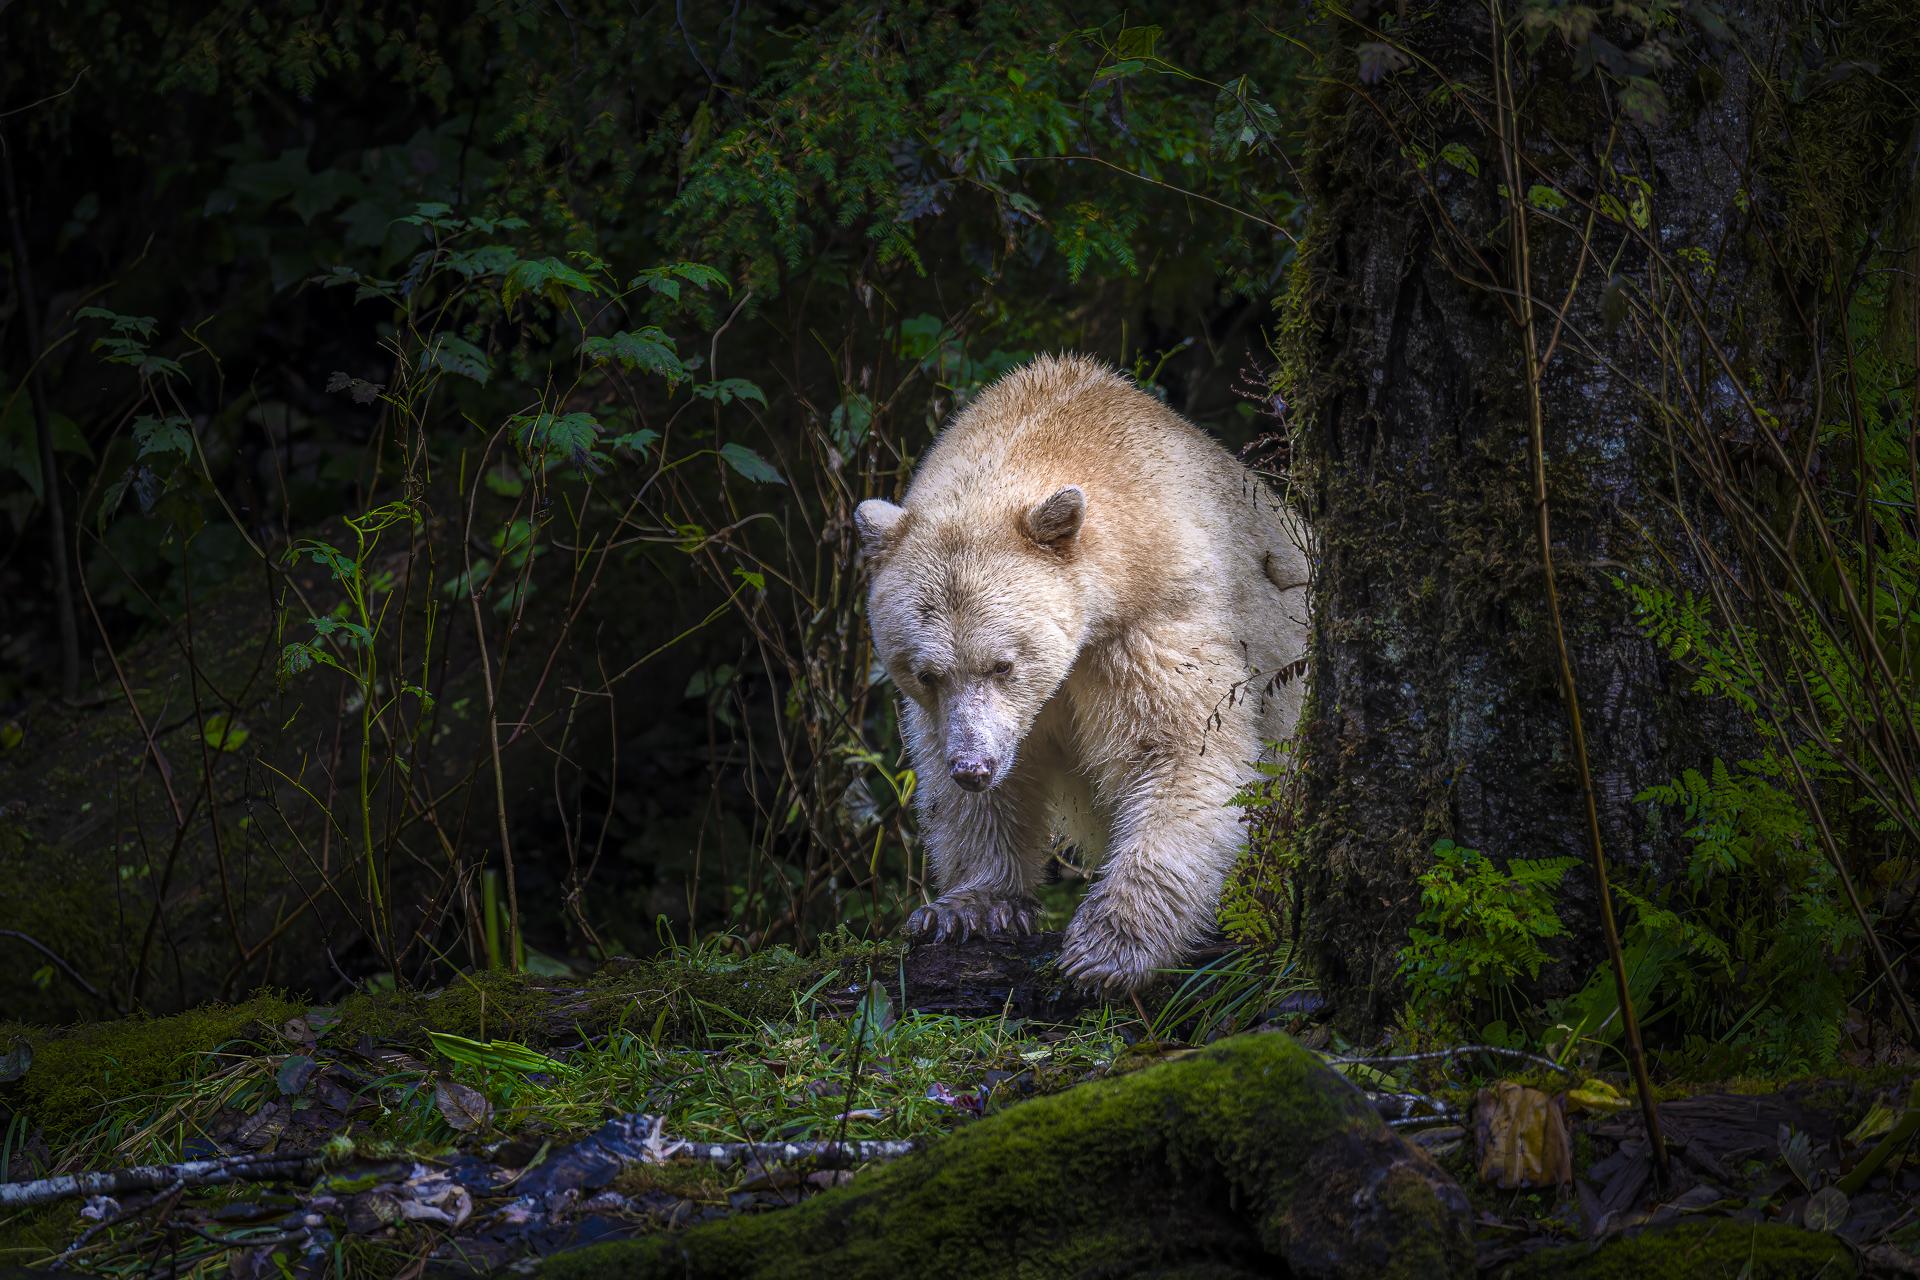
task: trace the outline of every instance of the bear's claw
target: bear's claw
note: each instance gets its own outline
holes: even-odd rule
[[[1145,941],[1127,936],[1109,919],[1091,918],[1084,907],[1068,925],[1057,967],[1078,988],[1108,996],[1130,993],[1149,983],[1157,971],[1170,961]]]
[[[1038,919],[1039,905],[1033,899],[994,897],[967,894],[944,897],[919,908],[905,922],[908,935],[919,940],[938,942],[963,942],[977,933],[984,936],[1032,934]]]

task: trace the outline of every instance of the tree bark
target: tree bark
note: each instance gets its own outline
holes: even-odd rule
[[[1398,1000],[1397,964],[1434,842],[1445,837],[1496,859],[1574,856],[1558,905],[1570,937],[1543,990],[1570,990],[1602,959],[1584,809],[1547,605],[1529,476],[1527,362],[1518,320],[1522,265],[1514,260],[1490,69],[1495,40],[1487,5],[1455,5],[1388,42],[1352,25],[1315,111],[1307,180],[1315,210],[1297,271],[1281,369],[1295,414],[1304,497],[1318,536],[1313,706],[1302,740],[1305,941],[1348,1027],[1375,1028]],[[1576,78],[1568,50],[1552,39],[1531,55],[1517,38],[1510,52],[1530,256],[1525,268],[1545,362],[1540,384],[1554,559],[1604,847],[1613,866],[1667,879],[1683,864],[1671,839],[1654,835],[1634,797],[1649,785],[1740,752],[1744,727],[1688,690],[1689,679],[1636,625],[1623,578],[1700,579],[1674,527],[1677,478],[1664,444],[1660,399],[1722,398],[1696,331],[1651,335],[1619,318],[1619,288],[1659,288],[1650,250],[1699,246],[1713,261],[1691,284],[1724,320],[1713,336],[1738,367],[1770,367],[1779,341],[1768,322],[1781,311],[1769,272],[1755,264],[1743,215],[1759,180],[1748,161],[1757,85],[1741,53],[1695,38],[1689,75],[1669,74],[1669,106],[1658,124],[1628,118],[1599,76]],[[1671,386],[1676,370],[1699,371],[1704,385],[1683,393]]]

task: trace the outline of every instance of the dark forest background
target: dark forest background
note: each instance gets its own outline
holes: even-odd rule
[[[4,72],[9,262],[4,337],[5,662],[7,1011],[42,1016],[179,1006],[267,983],[327,989],[378,974],[425,983],[451,966],[577,964],[723,930],[750,946],[886,928],[916,901],[924,873],[901,801],[911,784],[859,619],[851,505],[899,487],[941,418],[982,382],[1040,350],[1088,350],[1128,369],[1237,445],[1268,429],[1264,339],[1299,224],[1284,121],[1272,101],[1304,63],[1290,32],[1251,10],[1224,10],[1172,33],[1058,8],[508,5],[76,6],[9,13]]]
[[[1919,826],[1914,395],[1920,52],[1899,3],[1594,6],[1525,0],[1506,12],[1402,5],[1222,6],[1156,21],[1068,4],[984,5],[122,5],[85,1],[0,14],[6,285],[0,297],[0,799],[0,1009],[32,1021],[172,1010],[269,986],[333,997],[361,985],[438,986],[459,970],[571,971],[705,937],[744,952],[887,934],[926,888],[893,710],[865,640],[851,507],[899,490],[939,423],[983,383],[1032,353],[1073,348],[1118,364],[1295,493],[1321,532],[1313,709],[1291,773],[1249,796],[1251,854],[1222,911],[1230,940],[1272,953],[1297,944],[1354,1025],[1526,1045],[1619,1042],[1581,796],[1615,864],[1621,935],[1656,1046],[1674,1062],[1809,1067],[1885,1041],[1910,989]],[[1569,745],[1560,653],[1586,706],[1593,760]],[[1078,872],[1063,866],[1053,922],[1070,909]]]

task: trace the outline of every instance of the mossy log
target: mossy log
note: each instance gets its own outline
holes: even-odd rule
[[[1183,1059],[1031,1102],[989,1118],[922,1152],[781,1213],[725,1219],[680,1233],[598,1246],[553,1258],[542,1271],[551,1280],[598,1280],[602,1277],[893,1277],[1158,1276],[1441,1277],[1471,1273],[1468,1201],[1444,1172],[1386,1128],[1359,1092],[1294,1041],[1276,1033],[1232,1038]]]

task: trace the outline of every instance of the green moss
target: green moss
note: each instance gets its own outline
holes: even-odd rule
[[[109,913],[103,912],[100,885],[80,858],[36,838],[24,824],[0,818],[0,880],[9,887],[0,897],[0,926],[26,934],[53,950],[100,989],[115,970],[119,941]],[[65,1020],[86,1007],[103,1013],[59,967],[49,964],[41,952],[17,940],[0,938],[0,964],[14,979],[9,986],[5,1014],[21,1021]],[[26,977],[46,967],[44,987]]]
[[[78,1217],[78,1203],[50,1205],[0,1216],[0,1269],[21,1268],[46,1261],[50,1256],[64,1250],[88,1225]]]
[[[0,1045],[23,1037],[33,1046],[33,1062],[23,1079],[5,1087],[5,1100],[43,1129],[49,1141],[56,1144],[76,1136],[115,1109],[130,1104],[142,1110],[141,1098],[192,1075],[191,1060],[231,1042],[263,1036],[301,1011],[302,1005],[265,993],[239,1005],[212,1005],[162,1019],[132,1018],[61,1030],[0,1023]]]
[[[659,1276],[893,1277],[908,1271],[925,1276],[1094,1276],[1304,1273],[1365,1276],[1372,1280],[1465,1274],[1470,1268],[1464,1201],[1437,1170],[1391,1135],[1359,1095],[1298,1044],[1278,1034],[1237,1037],[1184,1059],[1023,1104],[975,1124],[914,1157],[865,1173],[857,1182],[776,1215],[736,1217],[681,1233],[595,1247],[549,1260],[544,1273],[559,1280]]]
[[[355,994],[340,1003],[337,1035],[350,1042],[366,1035],[377,1043],[415,1046],[425,1045],[428,1030],[474,1038],[523,1041],[546,1039],[541,1033],[554,1018],[556,1008],[564,1003],[568,988],[562,983],[509,972],[485,970],[457,976],[446,988],[433,992],[393,990]]]
[[[641,961],[622,961],[604,968],[592,984],[591,997],[604,1026],[618,1021],[648,1031],[664,1017],[663,1030],[683,1040],[717,1030],[729,1030],[729,1022],[742,1021],[751,1024],[790,1017],[808,994],[837,976],[840,981],[861,981],[870,970],[878,982],[893,982],[904,949],[897,943],[864,942],[845,937],[825,942],[814,954],[804,957],[779,946],[738,958],[674,955]]]
[[[884,980],[897,972],[900,945],[844,939],[804,958],[781,946],[743,957],[684,952],[645,960],[613,961],[584,984],[492,970],[462,975],[440,992],[391,991],[356,994],[341,1003],[339,1033],[352,1040],[364,1034],[381,1043],[421,1046],[429,1029],[470,1037],[538,1043],[573,1039],[621,1025],[683,1041],[703,1039],[714,1032],[790,1017],[807,995],[837,975],[850,982],[870,970]]]
[[[1857,1274],[1848,1248],[1834,1236],[1778,1224],[1737,1222],[1729,1219],[1695,1219],[1601,1243],[1549,1249],[1534,1254],[1502,1273],[1503,1280],[1715,1280],[1793,1280],[1815,1276],[1837,1280]]]

